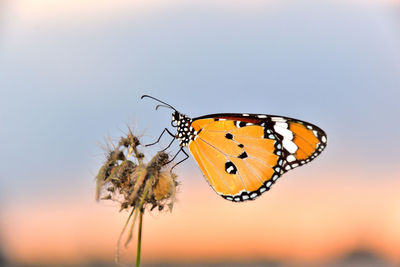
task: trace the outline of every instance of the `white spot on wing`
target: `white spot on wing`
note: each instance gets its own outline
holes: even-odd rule
[[[275,125],[283,128],[288,128],[288,124],[285,122],[276,122]]]
[[[293,139],[293,135],[292,131],[291,131],[286,128],[279,127],[276,123],[276,125],[274,125],[274,128],[277,133],[281,134],[284,138],[285,139],[291,140]],[[285,123],[284,123],[284,124],[288,125]]]
[[[256,117],[261,118],[267,118],[267,115],[259,115]]]
[[[286,119],[285,119],[281,117],[272,117],[272,119],[271,117],[272,121],[279,122],[286,122]]]
[[[290,140],[286,139],[285,138],[282,142],[283,145],[285,149],[291,153],[292,154],[294,154],[297,150],[298,148],[296,144]]]
[[[322,136],[321,141],[324,143],[326,143],[327,139],[326,140],[326,136]]]
[[[297,160],[296,159],[293,155],[289,155],[288,157],[287,155],[287,161],[290,162]]]

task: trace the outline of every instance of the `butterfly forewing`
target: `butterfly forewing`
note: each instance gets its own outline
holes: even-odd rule
[[[248,122],[246,126],[240,127],[236,120],[213,118],[195,119],[191,125],[198,133],[194,140],[189,144],[189,149],[195,159],[206,177],[209,183],[217,193],[230,200],[237,201],[243,201],[249,199],[253,199],[263,192],[268,190],[273,182],[266,183],[273,177],[277,179],[281,171],[281,165],[285,162],[279,160],[279,156],[282,152],[278,147],[279,142],[275,137],[269,138],[264,136],[264,127]]]
[[[209,183],[217,193],[229,200],[238,201],[253,199],[269,189],[281,174],[291,169],[304,164],[315,158],[326,146],[326,134],[318,127],[306,122],[285,117],[269,115],[247,114],[213,114],[193,119],[191,125],[197,133],[194,139],[189,145],[189,149]]]

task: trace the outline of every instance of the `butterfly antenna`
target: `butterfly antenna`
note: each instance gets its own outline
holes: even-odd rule
[[[144,97],[150,98],[159,102],[163,104],[164,105],[158,105],[156,106],[156,110],[161,106],[173,109],[173,110],[177,111],[176,109],[167,103],[164,102],[154,97],[147,95],[143,95],[142,94],[141,99],[146,98]]]

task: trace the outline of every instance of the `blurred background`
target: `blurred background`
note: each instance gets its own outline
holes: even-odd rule
[[[400,2],[396,0],[302,0],[298,1],[274,0],[130,0],[1,0],[0,8],[0,266],[113,266],[118,236],[128,214],[118,211],[118,204],[104,201],[97,204],[94,199],[95,175],[105,159],[101,145],[107,135],[116,141],[131,125],[144,143],[154,141],[165,127],[170,125],[171,111],[166,109],[154,110],[156,103],[148,99],[140,100],[141,94],[150,94],[167,102],[183,113],[193,117],[221,112],[277,114],[302,119],[318,125],[328,133],[328,148],[312,163],[288,173],[268,192],[255,201],[237,204],[223,200],[208,186],[192,158],[176,168],[181,185],[173,212],[150,212],[144,218],[142,266],[400,266],[400,169],[399,165],[400,135]],[[125,252],[124,263],[131,263],[137,250],[134,241]],[[160,145],[146,151],[148,158],[170,141],[166,137]],[[174,144],[171,154],[179,148]]]

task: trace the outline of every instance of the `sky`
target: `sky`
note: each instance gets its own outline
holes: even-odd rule
[[[148,99],[140,100],[140,95],[147,94],[160,98],[191,117],[220,112],[275,114],[297,118],[319,125],[328,135],[328,147],[314,162],[284,175],[272,190],[253,202],[236,205],[220,198],[209,187],[192,158],[176,169],[182,184],[175,210],[170,214],[153,214],[147,217],[143,255],[146,261],[169,259],[179,261],[182,249],[188,260],[229,258],[233,255],[243,259],[268,258],[289,260],[295,262],[326,261],[360,248],[367,249],[391,262],[400,262],[400,254],[392,248],[400,244],[400,213],[398,152],[400,148],[398,119],[400,90],[400,2],[371,0],[309,1],[197,1],[123,1],[5,0],[0,5],[0,113],[2,149],[0,156],[0,235],[3,249],[10,260],[32,263],[113,259],[116,241],[127,214],[119,214],[115,204],[94,202],[95,176],[104,159],[101,144],[107,136],[118,139],[131,125],[146,143],[155,140],[163,129],[170,125],[171,112],[166,109],[154,110],[156,103]],[[222,246],[210,247],[209,240],[218,240]],[[150,156],[163,146],[147,150]]]

